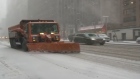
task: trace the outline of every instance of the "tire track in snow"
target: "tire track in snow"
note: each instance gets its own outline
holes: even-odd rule
[[[68,67],[62,65],[58,63],[56,63],[52,61],[46,57],[42,56],[38,54],[36,55],[32,53],[31,56],[35,57],[36,58],[44,61],[48,63],[48,62],[59,67],[72,71],[79,74],[84,75],[88,77],[92,78],[96,78],[95,77],[98,78],[98,76],[94,76],[94,77],[93,76],[86,74],[88,73],[81,72],[75,69]],[[90,71],[89,71],[87,72],[92,72]],[[41,53],[41,52],[40,51],[40,53]],[[49,54],[49,53],[48,52],[48,54]]]
[[[30,76],[28,76],[21,71],[17,69],[14,67],[13,67],[8,63],[7,63],[5,59],[7,58],[4,57],[0,57],[0,75],[1,73],[0,79],[32,79],[28,77]]]

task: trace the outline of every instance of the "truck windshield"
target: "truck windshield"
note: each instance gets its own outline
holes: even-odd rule
[[[43,33],[45,32],[49,34],[54,33],[58,33],[58,28],[57,24],[52,23],[48,23],[46,24],[32,24],[32,28],[31,26],[32,30],[31,29],[32,33],[32,34],[36,34]]]

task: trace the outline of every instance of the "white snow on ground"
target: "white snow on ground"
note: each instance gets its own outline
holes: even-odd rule
[[[140,45],[140,44],[136,43],[136,41],[119,41],[113,42],[115,41],[112,41],[108,42],[105,43],[109,44],[117,44],[130,45]]]
[[[0,79],[93,79],[85,75],[77,73],[65,68],[55,64],[54,62],[54,64],[48,60],[45,61],[30,54],[26,53],[23,52],[19,50],[9,49],[8,47],[0,46],[0,66],[1,70],[0,75]]]
[[[121,42],[132,43],[136,43],[136,41],[123,41]]]
[[[134,71],[125,70],[107,65],[91,62],[77,58],[68,56],[64,54],[57,54],[34,52],[27,53],[20,51],[22,50],[11,49],[8,42],[0,42],[0,79],[140,79],[140,73],[132,72]],[[136,63],[138,62],[129,61],[130,64]],[[102,57],[104,58],[108,58],[107,55],[106,57]],[[113,57],[109,58],[113,60]],[[136,65],[140,65],[139,63]],[[82,52],[85,54],[87,53]]]

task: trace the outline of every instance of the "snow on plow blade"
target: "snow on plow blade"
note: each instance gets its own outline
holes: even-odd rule
[[[58,53],[80,53],[80,47],[78,43],[70,43],[58,42],[56,43],[31,43],[27,44],[28,50],[31,51],[44,51]]]

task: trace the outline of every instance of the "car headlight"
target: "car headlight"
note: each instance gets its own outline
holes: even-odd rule
[[[91,38],[91,40],[97,40],[95,38]]]
[[[106,40],[104,37],[103,40]]]

